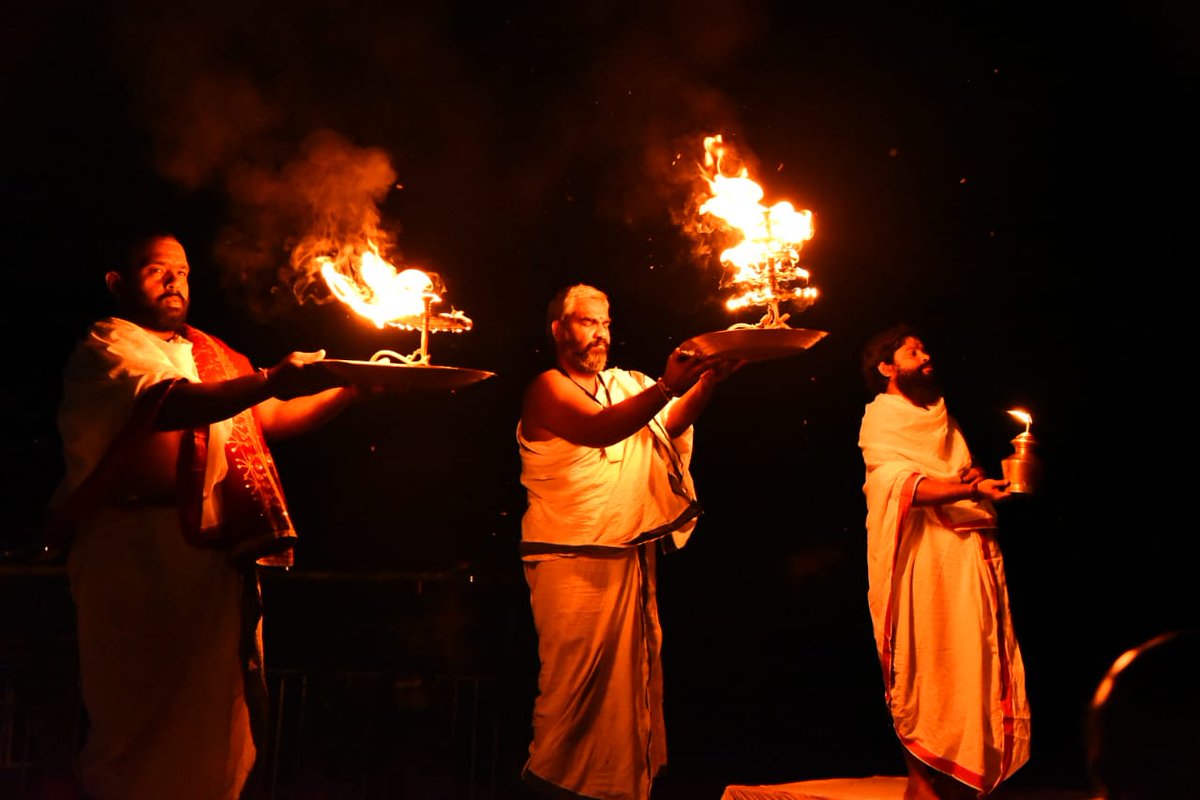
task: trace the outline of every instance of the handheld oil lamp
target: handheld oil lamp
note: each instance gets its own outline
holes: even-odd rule
[[[1010,441],[1014,448],[1014,453],[1002,460],[1002,469],[1004,478],[1009,484],[1009,491],[1016,493],[1033,493],[1043,470],[1042,462],[1033,451],[1037,443],[1031,432],[1032,416],[1027,412],[1020,409],[1008,410],[1008,413],[1025,424],[1025,429]]]

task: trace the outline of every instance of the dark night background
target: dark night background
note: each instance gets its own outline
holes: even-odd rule
[[[716,798],[724,785],[902,772],[884,707],[867,612],[859,422],[866,397],[858,372],[858,349],[872,332],[902,318],[921,325],[976,458],[995,476],[1019,427],[1005,409],[1028,408],[1047,472],[1038,493],[1001,505],[1001,538],[1033,712],[1033,756],[1015,784],[1086,788],[1081,723],[1092,688],[1119,653],[1167,629],[1197,625],[1194,424],[1190,422],[1197,173],[1195,107],[1200,14],[1186,3],[1119,4],[1076,11],[1052,3],[894,4],[775,2],[517,4],[215,1],[199,6],[129,2],[9,4],[4,27],[2,143],[9,296],[3,546],[15,570],[34,554],[40,515],[61,469],[54,423],[60,368],[75,338],[106,308],[102,277],[110,239],[131,222],[176,229],[193,262],[191,319],[267,366],[292,350],[326,349],[330,357],[363,359],[380,349],[414,351],[417,334],[376,329],[336,304],[295,301],[279,268],[314,217],[298,197],[376,211],[402,262],[442,274],[449,304],[474,320],[471,332],[431,336],[433,363],[490,370],[496,377],[456,392],[375,397],[320,431],[274,446],[301,538],[296,571],[266,581],[268,666],[484,674],[494,680],[501,783],[512,782],[525,748],[537,657],[515,545],[524,501],[513,429],[524,384],[549,363],[541,332],[546,300],[563,284],[584,280],[609,291],[614,321],[613,363],[656,374],[680,340],[755,317],[725,312],[716,257],[699,253],[676,219],[705,134],[721,133],[748,158],[770,204],[784,198],[813,211],[816,233],[802,255],[822,296],[790,324],[829,331],[824,341],[794,357],[752,364],[722,386],[697,426],[694,474],[706,513],[688,549],[659,563],[672,772],[662,785]],[[341,160],[333,174],[317,169],[331,149]],[[7,607],[14,628],[35,611]],[[343,195],[320,193],[354,179]]]

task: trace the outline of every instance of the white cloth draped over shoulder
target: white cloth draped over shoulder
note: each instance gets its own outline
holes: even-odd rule
[[[956,481],[971,464],[971,454],[959,428],[942,401],[925,410],[900,395],[882,393],[866,406],[858,438],[866,469],[869,605],[885,686],[885,697],[900,741],[915,757],[976,789],[990,791],[1029,759],[1029,712],[1025,692],[1023,663],[1011,621],[1003,562],[995,536],[996,514],[990,501],[966,499],[939,506],[914,506],[914,497],[920,480]]]
[[[584,447],[559,438],[534,442],[525,438],[518,422],[517,436],[522,462],[521,481],[528,491],[528,507],[522,522],[522,551],[525,558],[582,547],[621,548],[670,535],[670,550],[683,547],[694,528],[699,511],[690,466],[693,437],[692,427],[672,440],[664,429],[669,404],[635,434],[612,446],[601,448]],[[654,385],[654,381],[644,374],[611,367],[598,375],[611,406]]]
[[[662,638],[656,599],[656,549],[673,550],[685,545],[700,513],[690,472],[692,429],[673,439],[665,433],[665,409],[621,443],[605,448],[583,447],[558,438],[537,442],[526,440],[518,423],[517,432],[528,504],[523,520],[521,550],[538,641],[540,667],[533,716],[533,737],[523,775],[526,780],[563,797],[648,800],[653,779],[668,759],[663,707]],[[613,368],[600,373],[602,388],[596,401],[609,406],[655,385],[646,375]]]
[[[149,388],[164,381],[178,379],[200,382],[192,352],[193,344],[181,336],[165,340],[126,320],[110,317],[96,323],[70,357],[64,371],[64,392],[59,414],[59,426],[64,445],[65,477],[57,489],[53,503],[61,503],[93,472],[133,413],[137,399]],[[202,516],[203,527],[211,527],[217,523],[220,513],[214,488],[227,474],[226,444],[233,430],[233,421],[224,420],[209,425],[208,463],[204,478]]]
[[[78,519],[68,549],[67,572],[76,609],[83,698],[91,723],[77,766],[82,790],[97,800],[168,797],[177,800],[237,800],[257,756],[246,698],[243,602],[246,580],[225,549],[196,547],[186,541],[175,494],[162,499],[147,492],[133,495],[120,491],[89,507]],[[96,323],[68,360],[59,419],[67,471],[54,502],[64,504],[95,470],[134,415],[148,413],[138,399],[170,380],[199,381],[191,343],[179,336],[168,342],[127,321],[111,318]],[[146,454],[163,451],[162,461],[141,454],[131,462],[139,474],[128,487],[175,490],[178,433],[154,432],[149,427],[136,438],[177,443],[175,447],[147,447]],[[206,522],[216,522],[221,511],[212,504],[213,487],[227,471],[225,448],[232,424],[212,424],[204,484]],[[124,476],[117,476],[113,485],[124,491]],[[261,628],[254,628],[256,643],[261,646]]]

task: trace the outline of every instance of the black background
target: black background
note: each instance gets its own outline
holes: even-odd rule
[[[467,621],[439,631],[441,645],[507,675],[517,761],[536,661],[515,548],[524,502],[513,430],[524,383],[549,364],[541,327],[546,300],[562,284],[587,281],[610,292],[616,364],[656,374],[680,340],[754,317],[725,312],[715,257],[698,251],[677,220],[704,134],[721,133],[748,159],[767,196],[813,210],[816,234],[802,255],[822,296],[790,324],[829,331],[825,340],[795,357],[752,364],[722,386],[697,428],[693,470],[706,513],[689,548],[660,564],[673,772],[704,775],[714,786],[901,771],[884,711],[866,607],[861,458],[855,440],[864,402],[857,352],[870,333],[900,319],[920,324],[976,458],[995,476],[1019,427],[1005,409],[1028,408],[1047,472],[1038,492],[1001,507],[1002,543],[1033,710],[1033,757],[1019,781],[1083,785],[1081,722],[1093,686],[1120,652],[1166,629],[1196,625],[1192,380],[1196,140],[1192,121],[1200,18],[1183,4],[1155,3],[1074,11],[1037,3],[976,3],[969,8],[785,2],[519,5],[213,2],[197,9],[139,2],[29,5],[8,10],[3,51],[3,181],[9,290],[4,542],[15,562],[31,553],[44,504],[61,471],[54,421],[60,366],[87,322],[106,311],[102,280],[108,244],[128,224],[162,224],[177,231],[193,262],[191,319],[267,366],[292,350],[326,349],[331,357],[365,359],[379,349],[415,350],[416,334],[374,328],[335,303],[296,302],[279,268],[312,219],[293,204],[321,141],[348,159],[383,159],[396,180],[351,199],[377,214],[401,261],[442,274],[449,304],[473,318],[472,331],[431,337],[434,363],[491,370],[495,377],[457,392],[376,397],[319,431],[274,447],[301,536],[297,572],[446,576],[467,595]],[[391,603],[352,597],[311,614],[289,580],[267,596],[279,648],[296,641],[353,659],[349,625],[405,628],[415,640],[441,618],[398,615]]]

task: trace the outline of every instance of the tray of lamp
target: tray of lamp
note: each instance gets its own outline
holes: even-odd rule
[[[680,345],[680,349],[692,351],[703,357],[717,356],[743,360],[748,362],[772,359],[793,355],[809,348],[828,334],[824,331],[789,327],[768,328],[746,327],[711,332],[694,336]]]
[[[428,390],[453,390],[473,384],[494,376],[492,372],[468,368],[423,364],[408,364],[391,362],[333,359],[324,359],[318,362],[344,383],[367,389],[379,389],[389,391]]]

